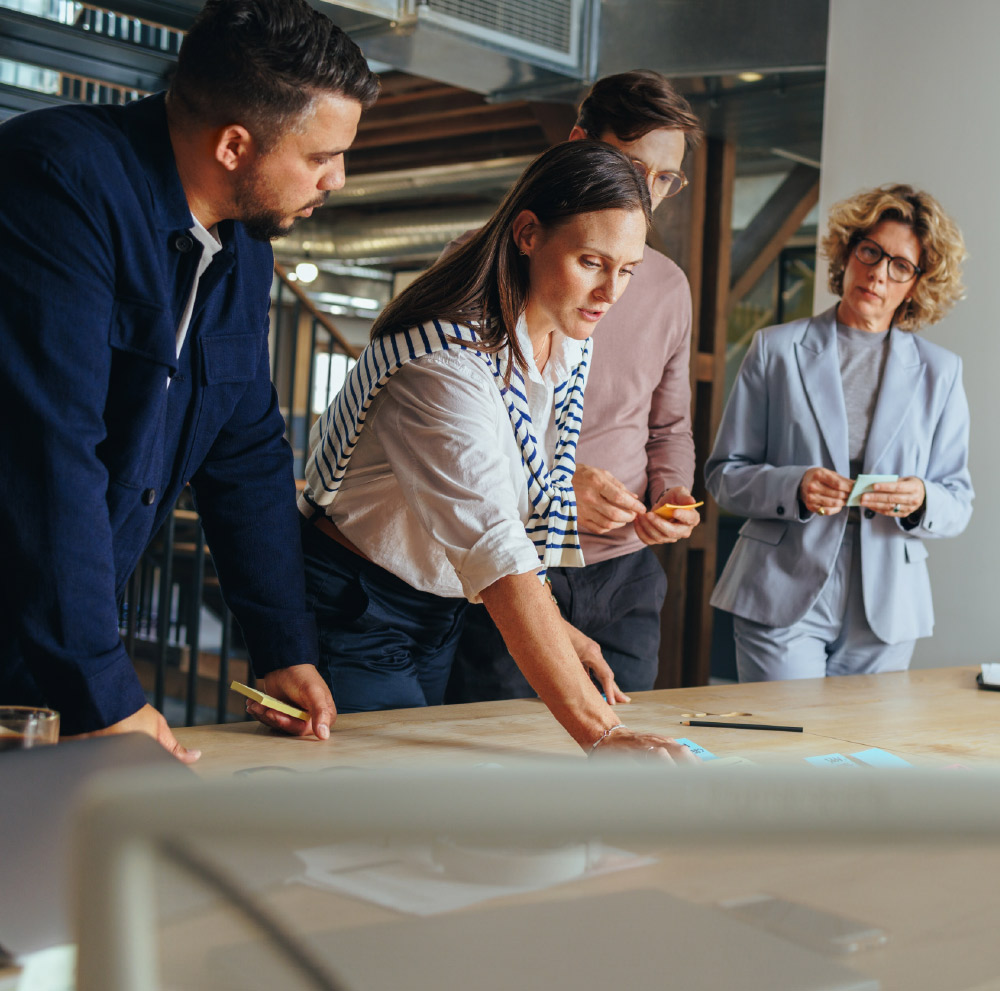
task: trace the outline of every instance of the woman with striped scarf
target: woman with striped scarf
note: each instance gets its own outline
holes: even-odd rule
[[[579,141],[557,146],[534,160],[490,220],[473,238],[431,268],[388,305],[373,326],[370,342],[330,407],[312,429],[302,512],[308,595],[319,625],[320,664],[342,712],[440,704],[467,601],[484,603],[523,673],[553,714],[586,752],[631,750],[682,762],[691,755],[671,739],[634,732],[622,725],[612,706],[626,701],[596,644],[564,622],[543,579],[546,567],[581,565],[572,480],[592,334],[642,258],[651,206],[645,184],[624,155],[602,143]],[[606,341],[602,346],[627,347],[628,341]]]

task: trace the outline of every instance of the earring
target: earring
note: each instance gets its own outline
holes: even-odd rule
[[[528,253],[525,249],[521,248],[520,251],[520,255],[523,256],[527,257]]]

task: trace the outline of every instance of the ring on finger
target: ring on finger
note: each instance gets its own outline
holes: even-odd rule
[[[820,506],[817,511],[819,515],[824,516],[826,515],[826,508],[822,506]]]
[[[893,505],[892,509],[893,513],[898,514],[901,512],[901,508],[900,504],[897,503]]]

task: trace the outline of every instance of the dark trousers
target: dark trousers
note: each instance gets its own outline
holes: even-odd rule
[[[555,568],[548,571],[554,594],[564,618],[600,644],[604,658],[614,671],[619,687],[627,692],[652,690],[657,675],[660,632],[660,614],[667,589],[666,575],[651,549],[647,547],[628,555],[580,568]],[[535,693],[516,666],[484,606],[469,606],[444,700],[451,703],[533,697]]]
[[[351,712],[438,705],[442,702],[458,640],[466,600],[441,597],[415,589],[387,571],[356,555],[306,522],[302,530],[308,607],[316,613],[321,671],[330,686],[338,711]]]

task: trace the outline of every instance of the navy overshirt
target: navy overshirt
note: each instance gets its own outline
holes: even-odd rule
[[[188,233],[193,222],[173,158],[162,94],[124,107],[60,107],[19,115],[0,126],[0,505],[0,619],[0,704],[47,704],[61,711],[64,734],[104,728],[134,712],[146,701],[119,635],[117,610],[126,582],[186,483],[191,483],[226,598],[244,633],[257,674],[316,659],[315,622],[306,610],[291,455],[270,377],[267,337],[272,261],[271,246],[252,241],[238,222],[217,225],[223,246],[203,276],[184,349],[176,354],[176,331],[191,289],[201,245]]]

